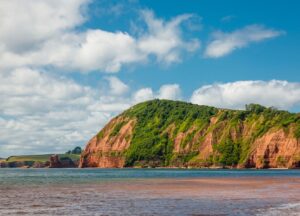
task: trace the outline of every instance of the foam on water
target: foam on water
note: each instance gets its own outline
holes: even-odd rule
[[[257,216],[299,216],[300,214],[300,202],[296,203],[294,203],[282,204],[276,207],[274,207],[264,210],[261,211],[263,212],[258,213]]]

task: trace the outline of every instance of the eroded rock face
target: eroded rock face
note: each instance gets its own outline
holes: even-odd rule
[[[288,134],[281,130],[276,131],[267,133],[262,137],[256,140],[253,144],[253,149],[250,155],[248,162],[246,166],[250,167],[263,168],[295,168],[299,167],[299,160],[298,156],[300,155],[300,150],[299,141],[292,136],[292,134]]]
[[[245,164],[240,164],[238,168],[300,168],[300,142],[290,134],[286,134],[282,129],[277,131],[272,131],[267,133],[262,137],[255,139],[251,145],[252,147],[249,158]],[[107,128],[104,136],[101,140],[96,136],[91,139],[87,145],[86,150],[84,151],[80,160],[80,167],[90,167],[113,168],[122,168],[125,164],[125,159],[121,154],[130,146],[130,139],[127,140],[123,137],[131,136],[134,124],[134,121],[130,121],[121,130],[119,135],[113,138],[108,137],[110,129]],[[185,146],[180,145],[188,133],[179,133],[175,138],[173,153],[177,154],[181,152],[190,152],[196,139],[201,137],[203,140],[198,149],[199,153],[198,157],[203,161],[207,160],[211,155],[216,154],[212,146],[220,140],[216,131],[212,131],[201,135],[201,132]],[[191,163],[185,166],[191,166],[198,167],[199,165],[210,166],[206,163],[200,164]],[[239,136],[235,131],[233,135],[236,140],[244,136],[242,132]],[[110,124],[114,124],[113,120]],[[180,164],[180,167],[185,165]]]
[[[135,124],[135,120],[127,118],[120,117],[114,119],[97,135],[92,138],[88,143],[86,147],[81,156],[79,167],[89,167],[112,168],[119,168],[124,167],[125,163],[125,159],[123,154],[125,150],[129,147],[132,135],[133,128]],[[122,124],[121,126],[114,136],[113,131],[118,124]]]
[[[49,168],[62,168],[62,165],[59,159],[59,156],[55,154],[55,155],[50,156],[49,161],[50,159],[50,163]]]
[[[55,154],[56,155],[52,155],[49,159],[50,163],[49,164],[49,168],[73,168],[78,167],[78,164],[75,164],[70,158],[66,157],[59,158],[59,156]]]

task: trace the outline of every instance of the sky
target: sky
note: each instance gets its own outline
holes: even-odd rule
[[[100,130],[110,119],[136,103],[156,98],[186,101],[196,104],[235,109],[244,109],[245,104],[255,103],[300,113],[300,22],[300,1],[266,0],[241,1],[237,0],[218,1],[214,0],[167,0],[163,1],[155,0],[71,0],[1,0],[0,6],[0,157],[15,155],[64,152],[77,146],[84,147],[88,140]]]

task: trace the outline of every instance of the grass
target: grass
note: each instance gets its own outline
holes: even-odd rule
[[[44,162],[49,161],[50,156],[54,154],[43,154],[41,155],[25,155],[15,156],[11,156],[6,159],[6,162],[18,162],[29,161],[40,162]],[[73,160],[79,160],[80,156],[81,155],[71,154],[59,154],[57,155],[61,158],[64,157],[68,157]]]
[[[116,124],[113,129],[113,130],[110,135],[110,137],[116,136],[119,132],[122,127],[127,123],[125,122],[121,122],[117,124]]]

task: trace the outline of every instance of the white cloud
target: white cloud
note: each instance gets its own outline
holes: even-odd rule
[[[214,32],[212,36],[213,40],[207,45],[205,52],[205,56],[211,58],[216,58],[221,57],[230,53],[237,49],[245,47],[253,42],[257,42],[282,35],[285,32],[266,28],[260,25],[250,25],[229,33],[226,33],[219,31]]]
[[[178,16],[174,18],[168,22],[163,21],[165,20],[155,18],[153,12],[147,10],[141,12],[144,18],[148,28],[148,32],[139,39],[138,43],[138,47],[143,53],[156,55],[159,61],[168,63],[180,61],[180,55],[182,50],[184,50],[192,52],[199,48],[200,42],[196,39],[188,41],[184,41],[181,35],[182,34],[181,30],[179,26],[182,22],[186,21],[192,17],[191,13]]]
[[[38,2],[30,1],[5,0],[0,2],[0,68],[5,69],[9,69],[17,67],[34,67],[53,66],[62,70],[77,70],[87,73],[91,71],[117,72],[121,69],[123,65],[147,62],[153,55],[157,61],[161,63],[170,63],[180,61],[182,52],[194,52],[199,46],[199,41],[194,38],[188,40],[183,37],[180,25],[191,17],[191,15],[181,15],[168,21],[156,18],[152,12],[148,11],[141,12],[142,18],[148,27],[141,36],[133,36],[126,32],[111,32],[100,29],[88,29],[80,32],[77,27],[80,27],[87,18],[84,8],[88,5],[89,0],[79,0],[62,2],[57,0],[51,1],[42,0]],[[18,11],[13,13],[10,11]]]
[[[61,152],[78,144],[82,145],[83,140],[88,139],[96,130],[91,125],[102,124],[111,116],[111,113],[106,113],[99,110],[89,110],[97,96],[91,88],[80,85],[71,80],[61,77],[52,76],[46,73],[26,68],[21,68],[8,73],[0,73],[0,102],[0,151],[2,155],[34,153],[57,152]],[[75,138],[70,141],[70,137]]]
[[[73,59],[72,57],[70,60],[74,66],[82,71],[99,70],[107,72],[118,72],[123,64],[135,63],[144,61],[148,58],[144,53],[140,53],[136,46],[136,39],[126,33],[120,32],[115,33],[99,30],[90,30],[83,36],[84,38],[80,43],[80,48],[76,47],[72,47],[72,48],[76,54]]]
[[[0,99],[3,103],[0,104],[0,113],[6,115],[21,115],[40,112],[50,111],[55,108],[64,107],[68,105],[75,106],[80,106],[90,102],[86,95],[92,94],[91,90],[87,87],[83,87],[71,81],[64,78],[52,76],[48,74],[26,68],[20,68],[8,73],[0,73]]]
[[[135,103],[153,99],[154,98],[154,94],[151,88],[143,88],[139,90],[135,93],[134,94],[133,96]]]
[[[5,73],[0,73],[0,108],[0,148],[1,156],[7,156],[13,154],[44,153],[47,152],[63,152],[77,145],[83,146],[108,120],[131,105],[131,100],[115,94],[121,89],[125,89],[126,85],[115,77],[112,77],[112,82],[121,83],[121,87],[109,89],[105,92],[101,92],[96,89],[81,85],[65,77],[53,76],[48,73],[26,68],[22,68]]]
[[[139,102],[140,102],[153,99],[155,98],[164,99],[177,100],[181,98],[181,90],[179,85],[177,84],[165,84],[167,85],[162,85],[158,91],[156,92],[152,92],[154,91],[150,88],[143,88],[139,90],[134,93],[133,98],[136,103]]]
[[[0,2],[0,40],[2,44],[4,44],[5,49],[17,53],[21,53],[37,49],[44,41],[63,33],[64,32],[70,30],[84,22],[85,18],[83,14],[83,7],[89,0],[77,0],[67,1],[53,0],[49,1],[41,0],[43,1],[28,0],[24,1],[16,0],[4,0]]]
[[[44,42],[38,49],[28,52],[17,53],[12,51],[0,52],[0,59],[2,59],[0,67],[5,68],[28,66],[53,66],[67,71],[74,70],[78,70],[86,73],[97,70],[107,72],[118,72],[123,64],[136,63],[145,61],[148,57],[136,50],[136,40],[126,33],[118,32],[114,33],[100,30],[91,30],[81,33],[64,33],[58,37],[54,37]]]
[[[194,91],[191,98],[191,102],[196,104],[207,105],[226,108],[241,109],[245,108],[245,104],[256,103],[270,107],[270,106],[274,106],[278,108],[284,109],[288,109],[298,105],[300,105],[300,83],[295,82],[291,82],[276,80],[270,81],[240,81],[222,84],[208,85],[202,87]]]
[[[119,79],[118,78],[114,76],[109,76],[111,77],[106,77],[106,78],[109,82],[110,92],[115,95],[121,95],[127,93],[129,89],[128,85],[127,85]]]
[[[179,85],[177,84],[170,84],[166,85],[163,85],[159,90],[158,98],[162,99],[166,99],[175,100],[180,99],[181,95],[181,90]]]
[[[137,91],[131,91],[127,85],[116,77],[108,77],[104,78],[105,84],[108,88],[100,89],[85,86],[65,77],[51,75],[47,72],[40,71],[27,68],[20,68],[10,72],[0,73],[0,115],[0,152],[2,157],[11,155],[24,154],[47,153],[57,153],[66,151],[77,145],[82,146],[94,135],[114,116],[138,102],[152,99],[161,92],[167,97],[171,97],[170,88],[177,89],[176,85],[166,85],[167,87],[162,86],[158,92],[154,96],[152,89],[148,88],[141,89]],[[123,92],[130,92],[125,96]]]

